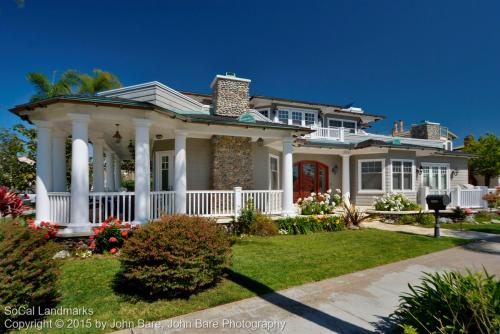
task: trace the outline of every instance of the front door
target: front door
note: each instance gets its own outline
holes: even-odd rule
[[[155,191],[166,191],[173,190],[174,153],[174,151],[160,151],[155,153],[156,166]]]
[[[328,165],[315,161],[304,160],[295,163],[293,167],[294,203],[299,198],[303,198],[308,196],[313,192],[319,192],[323,193],[327,191],[329,187],[329,180]]]

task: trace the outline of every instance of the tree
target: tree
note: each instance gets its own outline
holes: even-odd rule
[[[30,101],[37,101],[61,95],[72,94],[72,87],[78,83],[78,73],[73,70],[66,70],[63,74],[57,81],[53,82],[50,81],[45,74],[37,72],[32,72],[27,74],[27,79],[32,83],[36,90],[36,94],[31,97]]]
[[[27,128],[23,125],[19,124],[10,129],[3,129],[0,132],[0,184],[10,189],[14,189],[20,191],[31,190],[34,186],[36,178],[36,168],[35,164],[36,158],[36,130]]]
[[[480,137],[477,141],[472,138],[464,148],[467,153],[471,153],[475,155],[470,161],[470,166],[473,173],[484,176],[486,185],[489,185],[491,177],[500,175],[500,138],[493,134],[489,133]]]
[[[102,91],[113,89],[121,87],[121,83],[116,76],[108,72],[97,69],[92,70],[94,74],[93,76],[86,74],[78,74],[75,79],[77,82],[77,92],[80,94],[93,96]]]

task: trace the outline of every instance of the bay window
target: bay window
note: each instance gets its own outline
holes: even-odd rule
[[[384,184],[385,180],[384,171],[384,167],[385,159],[372,159],[368,160],[358,160],[358,176],[359,192],[383,192],[385,188]]]
[[[391,171],[392,177],[391,181],[392,183],[392,191],[414,191],[414,164],[413,160],[391,160],[391,164],[392,166]]]

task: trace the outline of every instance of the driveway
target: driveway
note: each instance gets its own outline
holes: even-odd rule
[[[342,276],[232,303],[150,324],[150,328],[137,328],[120,331],[119,334],[138,333],[144,334],[161,333],[336,333],[360,333],[383,332],[390,326],[387,317],[395,310],[400,294],[408,291],[407,283],[416,284],[423,272],[433,272],[447,270],[463,270],[467,268],[478,271],[482,271],[483,265],[490,273],[500,276],[500,243],[483,241],[475,243],[373,268]]]

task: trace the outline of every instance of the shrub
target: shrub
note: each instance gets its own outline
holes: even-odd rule
[[[44,233],[16,222],[0,224],[0,333],[7,319],[27,321],[40,316],[38,313],[32,316],[26,315],[5,315],[5,307],[16,308],[22,307],[27,308],[42,309],[54,307],[57,303],[59,295],[56,289],[56,281],[58,274],[57,262],[51,259],[59,248],[53,241],[47,241],[44,237]]]
[[[233,222],[234,230],[237,234],[246,234],[250,233],[251,226],[254,224],[257,219],[258,212],[255,208],[252,200],[248,200],[237,219]]]
[[[120,259],[122,268],[120,278],[126,287],[138,288],[149,297],[167,297],[186,296],[212,284],[221,277],[226,266],[230,265],[230,243],[222,226],[207,218],[182,215],[174,215],[172,216],[164,216],[158,221],[151,222],[136,230],[130,238],[125,242]]]
[[[387,193],[380,197],[376,197],[373,204],[376,210],[381,211],[416,211],[422,209],[419,205],[415,203],[410,201],[404,194],[398,193]]]
[[[370,217],[370,216],[365,214],[361,211],[357,209],[356,205],[352,203],[351,204],[349,200],[345,200],[343,204],[343,220],[348,227],[356,226],[357,228],[364,221]]]
[[[475,217],[476,222],[481,223],[486,223],[491,221],[494,217],[492,214],[485,211],[480,211],[475,215],[474,219]]]
[[[277,235],[278,233],[278,227],[277,225],[270,217],[262,215],[263,214],[258,214],[255,221],[252,224],[250,228],[250,233],[259,236],[270,236]]]
[[[336,206],[340,205],[342,199],[339,193],[341,190],[337,190],[333,195],[330,189],[325,193],[316,193],[312,192],[310,196],[303,199],[299,198],[297,201],[297,205],[299,206],[302,215],[325,214],[329,214],[333,213]]]
[[[16,217],[22,214],[27,208],[24,206],[22,198],[16,193],[9,191],[7,187],[3,186],[0,186],[0,216],[3,217],[10,215],[13,217]]]
[[[339,216],[309,216],[307,217],[301,216],[297,217],[290,217],[282,219],[277,220],[279,231],[281,231],[281,234],[307,234],[311,232],[332,231],[337,231],[344,230],[346,226]]]
[[[416,214],[407,214],[401,215],[397,217],[395,223],[401,225],[413,224],[420,225],[431,225],[435,223],[435,219],[433,215],[420,212]]]
[[[400,326],[410,326],[414,328],[420,333],[434,332],[447,333],[496,333],[500,326],[500,298],[500,281],[487,273],[472,273],[468,271],[465,275],[458,272],[452,272],[425,274],[419,286],[410,286],[410,293],[402,296],[400,304],[393,316]]]
[[[101,226],[93,229],[94,234],[90,237],[90,241],[89,248],[94,251],[98,253],[108,252],[115,254],[122,246],[124,242],[129,236],[129,231],[125,229],[132,227],[128,223],[124,224],[118,219],[112,217],[108,217],[102,224]]]
[[[496,208],[498,205],[499,200],[500,202],[500,195],[493,193],[489,193],[482,196],[483,201],[484,200],[487,201],[489,209],[490,208]]]
[[[455,222],[459,222],[465,220],[467,216],[467,214],[465,210],[458,206],[451,210],[453,211],[452,218]]]

